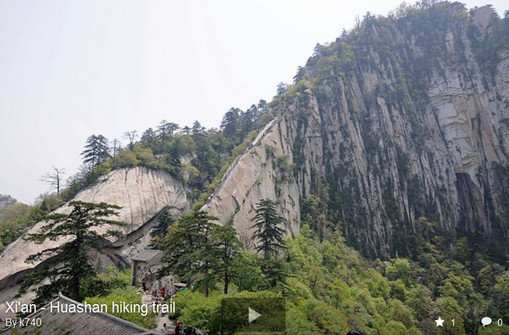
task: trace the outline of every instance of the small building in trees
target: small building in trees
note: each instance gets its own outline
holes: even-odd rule
[[[162,254],[159,250],[149,249],[144,249],[139,253],[131,259],[132,263],[132,286],[137,286],[144,282],[151,282],[155,277],[156,267],[160,266]]]

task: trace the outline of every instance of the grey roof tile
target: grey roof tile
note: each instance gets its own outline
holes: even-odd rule
[[[51,313],[49,308],[50,304],[46,304],[45,309],[40,308],[37,312],[29,316],[30,319],[40,318],[42,323],[41,327],[29,326],[22,328],[17,327],[6,332],[6,334],[11,334],[30,335],[34,334],[41,335],[55,335],[59,334],[72,335],[130,335],[161,334],[158,332],[150,330],[106,313]],[[53,303],[58,302],[67,305],[80,305],[82,304],[60,294],[57,299],[53,300]]]

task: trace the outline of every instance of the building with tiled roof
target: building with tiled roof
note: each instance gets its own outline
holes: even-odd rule
[[[157,267],[160,263],[162,253],[158,250],[149,249],[145,249],[135,256],[131,258],[132,266],[132,286],[138,286],[139,283],[145,281],[150,281],[154,279],[152,275],[150,280],[144,280],[143,277],[147,277],[147,273],[155,274],[155,271],[150,272],[151,268]]]
[[[50,313],[50,304],[71,305],[82,306],[84,305],[60,294],[59,293],[59,297],[36,312],[27,317],[31,320],[35,320],[40,319],[40,327],[33,325],[29,325],[23,328],[18,327],[7,330],[0,330],[0,333],[12,335],[16,334],[23,335],[54,335],[58,334],[73,335],[139,335],[162,334],[159,332],[147,329],[109,314],[100,312],[94,313]]]

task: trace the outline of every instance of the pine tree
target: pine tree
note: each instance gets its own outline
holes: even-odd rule
[[[162,273],[166,274],[171,273],[180,277],[187,282],[188,287],[190,287],[192,277],[197,275],[206,273],[208,270],[208,266],[201,258],[203,254],[201,251],[206,247],[209,240],[212,227],[214,224],[210,221],[217,220],[217,218],[209,215],[204,211],[193,210],[193,211],[183,214],[179,220],[168,229],[168,234],[161,244],[161,248],[163,251],[163,260],[167,265],[162,269]]]
[[[157,138],[156,133],[152,128],[148,128],[148,129],[144,131],[141,137],[141,142],[144,144],[152,144],[155,140]]]
[[[159,215],[157,218],[157,222],[150,233],[150,234],[153,239],[151,243],[155,246],[159,245],[167,233],[168,229],[175,221],[175,220],[166,207]]]
[[[193,137],[195,137],[199,135],[203,135],[205,131],[205,128],[201,126],[201,124],[196,120],[193,124],[191,129],[191,133]]]
[[[119,206],[102,203],[98,204],[79,201],[72,201],[68,204],[72,209],[69,214],[53,213],[44,217],[43,221],[47,222],[38,233],[27,235],[26,240],[41,244],[48,239],[54,241],[62,238],[71,240],[57,247],[46,249],[36,254],[30,255],[25,261],[29,263],[45,259],[45,265],[42,269],[34,271],[21,286],[20,293],[24,293],[29,288],[49,278],[49,283],[35,288],[36,296],[34,301],[37,305],[53,298],[60,292],[78,301],[82,300],[81,288],[84,282],[96,276],[96,270],[88,253],[98,241],[107,237],[120,237],[122,232],[110,229],[105,233],[98,233],[94,228],[103,226],[116,227],[126,227],[125,223],[108,219],[112,216],[118,216]]]
[[[221,122],[221,129],[226,137],[236,141],[238,135],[240,123],[240,116],[242,112],[239,108],[232,108],[227,112],[225,113]]]
[[[159,127],[158,128],[158,133],[161,140],[165,140],[170,139],[177,130],[180,129],[179,125],[175,123],[171,122],[167,122],[166,120],[162,120]]]
[[[217,281],[224,280],[224,292],[227,293],[234,269],[238,262],[237,257],[241,249],[242,243],[237,239],[235,228],[228,226],[221,226],[212,222],[216,217],[210,216],[204,211],[194,211],[183,214],[177,223],[170,226],[167,237],[160,246],[164,252],[163,259],[167,264],[162,273],[170,273],[178,275],[190,285],[194,284],[205,288],[205,295],[208,295],[208,288]]]
[[[234,271],[237,264],[237,259],[241,250],[242,244],[238,238],[236,230],[230,226],[222,226],[216,225],[212,231],[211,238],[211,249],[209,253],[203,255],[210,259],[209,263],[211,266],[213,276],[218,280],[222,279],[224,283],[224,294],[228,293],[229,284],[232,278],[232,274]]]
[[[111,149],[112,156],[114,157],[121,151],[122,147],[120,141],[118,139],[114,139],[110,149]]]
[[[255,249],[259,252],[263,252],[264,260],[268,260],[271,255],[276,255],[280,249],[284,247],[283,240],[284,234],[284,230],[278,226],[280,224],[284,222],[284,218],[276,211],[274,202],[269,199],[263,199],[255,206],[257,206],[255,210],[256,214],[253,219],[254,225],[250,228],[255,229],[252,239],[259,245]]]
[[[182,129],[182,134],[187,136],[190,135],[191,132],[191,128],[187,126],[184,126]]]
[[[85,150],[81,154],[83,157],[83,164],[89,167],[90,171],[92,171],[98,165],[104,162],[110,156],[109,152],[108,139],[102,135],[93,135],[87,138],[87,142],[85,146]]]

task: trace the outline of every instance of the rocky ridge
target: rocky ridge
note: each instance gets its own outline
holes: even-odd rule
[[[150,239],[149,232],[152,226],[153,220],[165,207],[176,217],[190,208],[190,203],[187,198],[186,191],[182,183],[166,172],[152,170],[142,167],[116,170],[104,176],[95,184],[79,192],[73,200],[98,203],[104,202],[122,207],[119,211],[119,216],[114,219],[128,223],[125,229],[126,236],[118,240],[112,240],[103,246],[108,249],[109,258],[102,258],[103,262],[113,262],[124,267],[130,265],[130,257],[149,245]],[[47,241],[43,244],[28,243],[21,238],[9,245],[0,257],[0,289],[10,284],[14,284],[16,280],[25,271],[38,265],[25,263],[26,257],[37,252],[60,245],[65,242],[62,238],[56,241]],[[39,222],[26,233],[36,233],[45,223]],[[64,206],[56,211],[64,214],[69,211],[69,207]],[[98,231],[105,232],[107,228],[102,226]]]

